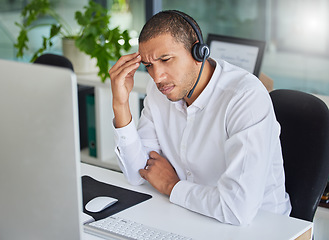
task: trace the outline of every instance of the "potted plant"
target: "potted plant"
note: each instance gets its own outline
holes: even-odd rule
[[[51,6],[48,0],[32,0],[21,12],[24,22],[21,24],[17,22],[15,24],[20,27],[20,33],[14,46],[18,49],[17,57],[23,57],[25,50],[28,50],[28,32],[38,27],[46,25],[50,25],[50,31],[49,36],[42,36],[43,40],[42,46],[36,51],[30,61],[32,62],[46,50],[53,45],[54,38],[59,36],[65,39],[74,40],[75,45],[77,48],[91,57],[97,60],[98,73],[103,83],[107,77],[110,65],[110,61],[115,61],[122,56],[120,52],[129,50],[131,46],[129,43],[130,37],[127,29],[121,32],[118,27],[111,29],[109,28],[110,16],[109,11],[99,4],[91,0],[89,2],[87,6],[84,6],[84,11],[75,11],[75,19],[80,28],[79,33],[74,33],[64,19],[58,14],[54,10]],[[47,23],[45,24],[41,23],[37,24],[37,19],[43,16],[51,16],[56,22],[51,24]]]

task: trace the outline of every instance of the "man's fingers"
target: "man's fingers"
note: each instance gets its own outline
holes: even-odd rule
[[[148,159],[146,165],[146,166],[150,166],[154,163],[154,159]]]
[[[138,68],[140,66],[140,62],[136,62],[132,63],[129,63],[129,65],[127,64],[128,65],[124,67],[119,74],[119,76],[126,76],[130,73],[134,73]]]
[[[147,170],[143,169],[140,169],[139,172],[140,176],[144,179],[146,180]]]
[[[114,66],[110,69],[109,73],[111,80],[112,80],[118,77],[121,78],[126,76],[131,72],[136,71],[140,64],[141,63],[140,58],[140,57],[134,59],[123,63],[120,67],[116,67]]]
[[[156,151],[152,151],[149,153],[149,156],[151,159],[155,159],[159,157],[160,156]]]
[[[120,69],[124,68],[128,66],[136,63],[140,63],[141,61],[141,60],[140,56],[138,52],[130,54],[126,55],[125,55],[119,58],[119,59],[112,67],[109,71],[110,75],[113,74],[114,74],[118,71],[122,71]]]
[[[137,57],[139,56],[139,52],[135,52],[137,53],[133,53],[131,54],[125,55],[119,58],[119,60],[114,64],[112,68],[116,69],[120,67],[127,62],[132,61],[130,60],[138,59]]]
[[[144,178],[146,181],[146,175],[148,174],[148,170],[151,168],[155,161],[154,159],[148,159],[144,168],[145,169],[140,169],[139,172],[142,178]]]

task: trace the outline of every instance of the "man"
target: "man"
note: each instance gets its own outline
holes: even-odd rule
[[[285,191],[283,163],[279,138],[280,128],[276,120],[270,98],[265,88],[255,76],[224,61],[217,62],[209,58],[203,63],[192,56],[191,50],[200,40],[188,19],[200,30],[195,21],[189,16],[181,12],[165,11],[154,15],[142,29],[139,40],[139,52],[121,57],[109,72],[113,97],[114,124],[117,144],[116,152],[118,156],[120,167],[131,184],[141,184],[146,180],[160,192],[169,196],[171,202],[191,210],[214,218],[222,222],[237,225],[249,224],[259,209],[267,210],[275,213],[289,215],[291,208],[289,198]],[[129,95],[133,87],[133,75],[142,62],[155,82],[148,86],[142,114],[136,131],[129,107]],[[197,79],[202,67],[201,78]]]

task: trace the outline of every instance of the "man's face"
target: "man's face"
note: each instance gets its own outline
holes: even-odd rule
[[[168,99],[172,101],[177,101],[184,98],[192,88],[197,78],[199,69],[198,66],[198,62],[194,60],[191,53],[185,49],[183,44],[174,40],[170,34],[164,34],[139,44],[139,51],[142,62],[145,66],[156,84],[160,92],[167,96]]]

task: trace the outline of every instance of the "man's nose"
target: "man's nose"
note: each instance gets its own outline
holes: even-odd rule
[[[159,66],[153,66],[153,79],[155,83],[161,83],[161,80],[162,82],[165,78],[165,73],[161,67]]]

